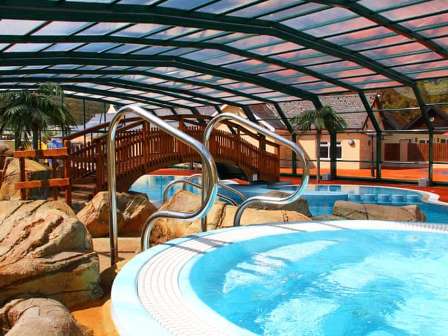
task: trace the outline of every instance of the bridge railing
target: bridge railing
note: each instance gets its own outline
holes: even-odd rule
[[[124,189],[138,177],[152,170],[165,167],[172,162],[187,162],[200,159],[197,153],[187,146],[155,127],[151,127],[148,123],[140,119],[128,119],[125,124],[117,130],[116,139],[117,181],[119,189]],[[215,130],[210,141],[210,153],[219,161],[231,162],[248,172],[258,173],[260,179],[274,181],[279,178],[279,154],[278,145],[273,143],[243,129],[239,129],[235,134],[221,130]],[[75,135],[66,138],[65,145],[70,149],[72,180],[79,181],[89,176],[95,176],[96,180],[97,191],[104,190],[107,184],[106,149],[106,136],[102,134],[106,124],[84,131],[79,137],[91,138],[84,142]],[[182,121],[179,126],[183,131],[201,142],[205,126],[186,126]],[[260,146],[256,146],[244,138],[255,139]],[[275,152],[266,151],[266,144],[273,146]],[[94,132],[100,131],[98,137],[93,137]]]

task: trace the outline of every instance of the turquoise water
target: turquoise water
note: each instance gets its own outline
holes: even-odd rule
[[[426,216],[427,222],[438,223],[448,223],[448,206],[433,204],[422,202],[422,194],[411,190],[378,187],[343,185],[309,185],[304,195],[308,202],[310,210],[313,216],[326,215],[331,214],[334,204],[338,200],[346,200],[361,203],[392,205],[400,206],[411,204],[418,204]],[[181,176],[170,176],[144,175],[134,183],[130,190],[138,192],[146,193],[150,200],[159,204],[162,200],[163,189],[168,183],[175,179],[184,178]],[[243,185],[232,185],[248,197],[260,195],[273,190],[278,190],[288,192],[292,192],[297,187],[281,183],[270,185],[265,184]],[[235,199],[238,203],[240,200],[226,190],[220,190],[220,192]],[[171,189],[170,196],[181,187],[177,186],[175,189]],[[191,187],[187,186],[187,190],[192,191],[198,191]]]
[[[308,233],[299,232],[278,236],[265,237],[228,245],[199,257],[189,270],[190,285],[199,299],[222,316],[240,327],[259,335],[343,336],[348,335],[390,336],[419,335],[446,336],[448,331],[448,236],[443,234],[401,231],[349,230],[339,230]]]

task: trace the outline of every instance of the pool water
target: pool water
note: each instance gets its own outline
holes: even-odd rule
[[[269,236],[226,245],[195,259],[183,271],[190,281],[184,289],[184,296],[193,295],[219,314],[236,325],[258,335],[305,335],[309,336],[326,335],[330,336],[351,335],[387,336],[422,335],[440,336],[448,334],[448,255],[446,234],[408,231],[358,230],[335,230],[337,231],[297,232],[279,236]]]
[[[426,215],[427,222],[436,223],[444,223],[448,224],[448,206],[428,203],[422,201],[422,194],[415,191],[404,189],[367,186],[348,185],[309,185],[303,197],[308,201],[309,208],[313,216],[327,215],[331,214],[334,204],[338,200],[346,200],[359,203],[380,204],[385,205],[400,206],[412,204],[417,204]],[[156,204],[161,204],[164,187],[170,182],[176,179],[184,178],[184,176],[174,176],[144,175],[133,184],[130,189],[132,191],[146,193],[149,199]],[[275,190],[291,192],[297,187],[282,183],[275,184],[231,185],[248,197],[259,195]],[[225,190],[220,190],[221,193],[234,199],[238,202],[242,201],[232,193]],[[180,189],[179,185],[169,191],[170,198],[175,191]],[[199,192],[194,187],[187,186],[187,190],[194,192]]]

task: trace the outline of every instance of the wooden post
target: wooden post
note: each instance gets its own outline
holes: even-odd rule
[[[51,161],[52,173],[52,178],[56,178],[57,176],[57,163],[56,159],[52,159]],[[58,200],[59,188],[55,187],[54,189],[53,187],[53,196],[54,200]]]
[[[21,157],[20,159],[19,157],[19,162],[20,178],[20,182],[22,182],[26,181],[25,161],[25,158]],[[21,200],[26,200],[27,196],[26,191],[26,189],[21,189],[20,192]],[[23,150],[23,148],[20,149]]]
[[[103,181],[103,156],[101,142],[100,140],[97,140],[96,143],[96,188],[95,192],[98,193],[101,189]]]
[[[65,188],[65,198],[66,202],[70,207],[72,204],[72,181],[70,177],[71,175],[71,168],[70,147],[70,143],[69,139],[64,141],[64,145],[67,149],[68,154],[66,158],[64,158],[64,177],[69,179],[69,184]]]

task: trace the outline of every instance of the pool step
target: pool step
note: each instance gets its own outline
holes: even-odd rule
[[[392,194],[364,194],[360,195],[356,194],[348,194],[348,200],[354,202],[370,203],[391,204],[407,204],[420,203],[421,199],[419,195],[414,195]]]

